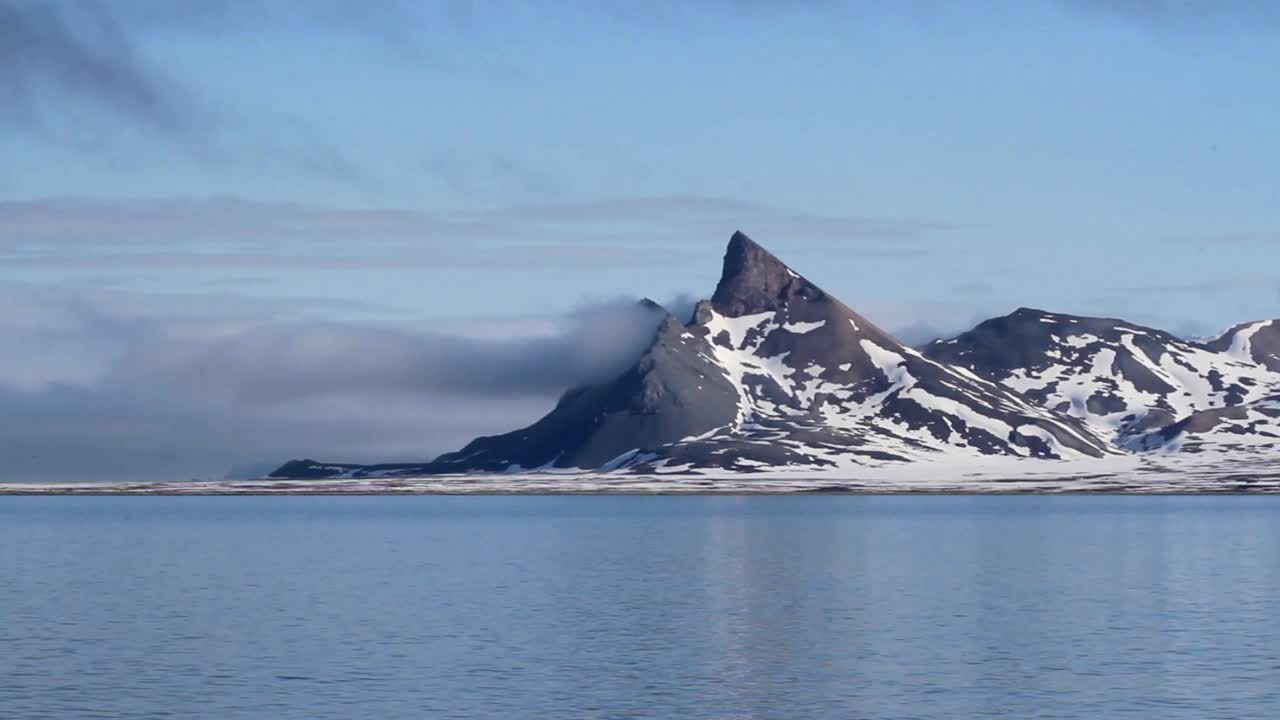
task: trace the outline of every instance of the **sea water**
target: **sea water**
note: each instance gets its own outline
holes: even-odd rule
[[[1280,497],[857,497],[813,495],[786,497],[461,497],[0,498],[0,718],[179,718],[305,720],[332,718],[1280,718]]]

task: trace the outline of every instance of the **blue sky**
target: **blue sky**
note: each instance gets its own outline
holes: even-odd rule
[[[0,286],[7,297],[9,346],[26,348],[5,364],[25,393],[94,385],[121,372],[125,329],[164,320],[163,337],[211,337],[279,323],[333,324],[392,333],[442,333],[492,339],[563,332],[574,313],[625,297],[709,296],[727,236],[740,228],[870,318],[913,337],[956,330],[1022,305],[1126,318],[1189,334],[1213,333],[1236,321],[1280,315],[1280,6],[1267,2],[1172,0],[845,3],[709,0],[703,3],[473,2],[315,2],[126,0],[92,3],[0,0]],[[496,431],[509,420],[497,410],[475,427]]]

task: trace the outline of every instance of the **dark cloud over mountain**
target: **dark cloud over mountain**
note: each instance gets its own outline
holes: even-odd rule
[[[469,336],[417,333],[377,326],[267,319],[265,310],[156,311],[107,297],[27,287],[10,287],[0,293],[0,334],[9,350],[0,361],[0,423],[10,429],[0,448],[0,472],[6,479],[139,478],[218,476],[234,465],[250,465],[272,458],[282,445],[307,455],[338,447],[359,457],[387,457],[420,460],[472,436],[537,416],[567,387],[619,372],[639,354],[659,318],[633,301],[622,300],[584,307],[548,322],[529,321],[530,331],[516,338],[504,327],[501,340],[484,338],[480,323]],[[163,300],[155,297],[145,304],[163,306]]]

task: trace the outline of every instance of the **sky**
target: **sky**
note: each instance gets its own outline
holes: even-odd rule
[[[1021,306],[1126,319],[1200,337],[1245,320],[1280,317],[1280,63],[1280,4],[1259,0],[1091,0],[850,2],[811,0],[397,2],[245,0],[0,0],[0,342],[0,479],[178,478],[249,474],[292,457],[363,461],[423,459],[538,418],[566,387],[623,367],[645,327],[631,304],[644,295],[682,309],[714,288],[726,239],[741,229],[856,310],[912,343],[951,334]]]

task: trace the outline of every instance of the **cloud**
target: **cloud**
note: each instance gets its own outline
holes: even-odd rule
[[[117,268],[143,272],[169,268],[299,271],[350,268],[565,267],[669,264],[691,256],[691,241],[723,238],[739,227],[762,238],[784,239],[797,253],[856,254],[865,258],[902,258],[934,252],[953,226],[941,222],[824,215],[722,198],[691,195],[625,198],[574,204],[549,204],[473,212],[435,213],[393,208],[347,208],[285,203],[267,203],[234,197],[178,198],[127,201],[69,197],[0,203],[0,268]]]
[[[0,107],[0,121],[12,128],[42,133],[49,130],[51,105],[64,100],[114,115],[167,135],[180,136],[190,131],[189,108],[182,96],[139,58],[127,35],[101,5],[80,2],[74,20],[66,15],[67,4],[0,0],[0,89],[5,101]]]
[[[411,266],[426,270],[465,267],[526,267],[661,262],[671,259],[660,252],[587,238],[578,242],[533,238],[518,242],[528,229],[484,216],[444,217],[416,211],[383,208],[349,209],[251,201],[230,196],[195,199],[176,198],[147,201],[104,201],[79,198],[62,198],[0,203],[0,268],[123,268],[145,271],[173,268],[238,270],[261,269],[296,271],[357,268],[393,269]]]
[[[1223,277],[1191,281],[1113,288],[1106,290],[1113,297],[1161,295],[1190,295],[1200,297],[1234,295],[1246,290],[1269,290],[1274,287],[1277,281],[1273,274],[1242,274],[1234,277]]]
[[[623,222],[672,223],[691,228],[738,226],[764,234],[776,230],[813,239],[920,241],[930,234],[956,229],[956,225],[937,221],[843,216],[773,207],[761,203],[713,196],[691,195],[668,195],[641,197],[624,197],[591,202],[535,205],[505,209],[496,213],[500,217],[521,221],[580,223],[616,223]]]
[[[167,198],[147,200],[101,200],[90,198],[68,197],[26,201],[0,202],[0,237],[25,242],[66,242],[113,243],[157,240],[162,241],[216,239],[234,241],[266,239],[319,233],[327,239],[356,237],[362,239],[448,231],[456,234],[469,228],[467,223],[445,221],[423,212],[377,208],[340,209],[284,203],[267,203],[229,196],[197,198]]]
[[[621,301],[580,309],[559,320],[552,335],[498,340],[411,332],[385,328],[333,323],[257,324],[228,331],[209,332],[199,327],[178,326],[167,332],[144,334],[123,351],[105,380],[114,384],[181,387],[198,376],[200,393],[247,402],[286,403],[333,395],[391,398],[407,394],[512,397],[551,397],[577,383],[602,381],[621,372],[639,355],[656,327],[659,315],[643,310],[634,302]]]
[[[484,5],[464,0],[441,0],[430,4],[390,0],[357,9],[340,0],[315,0],[303,6],[259,0],[208,0],[200,3],[180,4],[158,0],[117,0],[115,6],[128,8],[148,22],[210,33],[221,33],[270,23],[294,29],[323,30],[368,37],[396,49],[413,49],[420,45],[413,30],[441,24],[453,28],[471,28],[525,12],[558,13],[600,17],[620,23],[649,25],[697,22],[704,19],[767,19],[786,14],[818,14],[835,19],[857,20],[871,16],[897,16],[912,20],[928,21],[947,13],[973,12],[977,6],[964,0],[899,0],[889,3],[870,3],[860,0],[708,0],[698,3],[659,0],[643,3],[597,3],[574,0],[544,1],[520,0]],[[1280,10],[1271,0],[1042,0],[1038,5],[1057,7],[1076,14],[1161,26],[1224,23],[1255,26],[1280,22]],[[1020,8],[1027,4],[1010,0],[1003,5]]]
[[[158,296],[98,295],[42,287],[0,287],[0,334],[7,351],[0,359],[0,422],[7,430],[0,448],[0,478],[18,479],[130,478],[147,479],[221,476],[231,466],[277,462],[301,455],[362,461],[426,459],[460,446],[476,435],[508,431],[538,418],[570,385],[607,380],[629,366],[648,342],[660,316],[626,299],[584,307],[535,328],[537,333],[488,340],[477,327],[470,336],[410,332],[381,326],[288,320],[271,308],[191,308]]]
[[[923,24],[974,13],[1006,12],[1038,7],[1056,9],[1078,17],[1121,23],[1161,31],[1241,30],[1270,32],[1280,27],[1280,6],[1270,0],[1042,0],[1038,3],[1016,0],[994,3],[976,3],[965,0],[899,0],[883,3],[872,3],[855,0],[710,0],[700,3],[653,2],[634,5],[603,3],[598,11],[619,22],[668,25],[708,18],[721,19],[768,20],[780,15],[795,14],[819,15],[831,22],[857,23],[880,17],[896,18]]]
[[[201,92],[196,78],[178,77],[166,72],[169,64],[143,53],[138,24],[139,8],[126,3],[86,2],[62,3],[33,0],[0,0],[0,128],[74,151],[80,162],[89,157],[105,157],[117,167],[136,161],[132,153],[116,153],[122,133],[165,151],[176,151],[202,163],[242,169],[285,169],[297,175],[320,178],[363,191],[379,187],[379,180],[367,169],[318,134],[306,118],[276,118],[276,122],[245,116]],[[140,162],[156,162],[150,155]]]
[[[1201,252],[1209,252],[1225,247],[1249,249],[1256,247],[1270,248],[1280,245],[1280,232],[1274,231],[1257,231],[1255,232],[1207,234],[1187,236],[1178,236],[1167,238],[1167,242],[1182,246],[1193,246]]]
[[[149,1],[56,3],[33,0],[0,0],[0,89],[6,102],[0,107],[0,121],[11,128],[67,139],[62,102],[114,116],[208,154],[235,156],[204,124],[213,112],[193,88],[168,75],[159,62],[145,57],[135,39],[155,29],[193,32],[231,44],[246,34],[279,31],[318,33],[367,39],[377,46],[412,51],[411,61],[421,63],[423,31],[441,27],[471,27],[526,12],[556,12],[600,17],[624,23],[667,24],[704,18],[750,18],[785,13],[817,13],[854,22],[868,14],[899,15],[910,19],[932,18],[946,12],[966,12],[970,5],[952,0],[916,0],[869,8],[863,3],[823,0],[784,4],[767,0],[727,0],[698,5],[661,2],[623,11],[590,3],[510,3],[481,10],[469,3],[429,3],[387,2],[356,10],[347,2],[318,1],[295,7],[290,3],[213,1],[194,4]],[[1074,15],[1107,19],[1161,28],[1202,28],[1231,27],[1254,30],[1280,28],[1280,5],[1262,0],[1046,0]],[[270,137],[258,144],[297,169],[357,184],[372,182],[367,170],[320,137],[303,142],[296,137]],[[472,187],[494,173],[517,175],[518,181],[544,188],[547,174],[513,168],[510,155],[470,162],[456,157],[431,157],[427,163],[458,187]]]
[[[1280,6],[1269,0],[1058,0],[1061,5],[1074,12],[1162,29],[1198,30],[1227,28],[1250,30],[1273,30],[1280,26]]]

